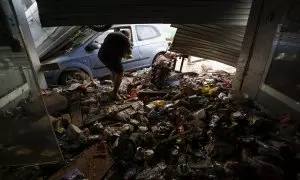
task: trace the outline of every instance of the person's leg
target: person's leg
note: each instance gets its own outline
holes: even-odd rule
[[[115,73],[116,75],[114,68],[114,62],[111,62],[111,59],[109,57],[102,55],[103,56],[98,56],[98,57],[103,64],[109,69],[111,73],[110,78],[113,83],[115,83],[115,75],[116,77]]]
[[[113,71],[111,71],[111,79],[114,84],[115,84],[116,73]]]
[[[123,72],[119,73],[116,73],[115,75],[114,88],[112,94],[112,98],[118,100],[120,100],[121,99],[119,95],[118,94],[119,88],[121,84],[123,76]]]
[[[116,100],[121,100],[121,98],[118,94],[119,89],[122,81],[123,75],[123,67],[121,62],[121,58],[119,59],[112,59],[112,62],[115,62],[111,64],[111,66],[110,68],[112,72],[113,76],[114,88],[112,94],[112,98]]]

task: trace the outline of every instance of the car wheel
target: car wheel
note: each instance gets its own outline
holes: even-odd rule
[[[90,76],[84,72],[80,70],[76,70],[74,71],[68,71],[64,72],[60,79],[60,84],[67,85],[69,85],[75,83],[83,83],[84,80],[89,81],[91,80]]]

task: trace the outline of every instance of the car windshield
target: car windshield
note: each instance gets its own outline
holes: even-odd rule
[[[88,28],[84,28],[84,27],[80,29],[79,29],[73,37],[72,37],[67,41],[71,42],[68,44],[70,45],[65,48],[66,53],[67,52],[69,52],[73,49],[76,48],[81,45],[85,43],[88,40],[94,35],[96,34],[96,32]]]

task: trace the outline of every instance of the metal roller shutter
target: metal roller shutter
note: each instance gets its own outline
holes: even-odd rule
[[[230,65],[235,66],[239,57],[240,51],[242,44],[246,27],[245,26],[215,25],[203,25],[185,24],[183,25],[175,24],[171,26],[178,28],[172,45],[170,50],[176,52],[204,58],[219,61]]]

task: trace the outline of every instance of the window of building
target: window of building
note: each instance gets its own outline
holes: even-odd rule
[[[287,18],[281,27],[274,40],[273,45],[275,48],[272,55],[272,60],[266,77],[265,84],[269,86],[279,92],[299,102],[300,100],[300,64],[300,34],[299,17],[300,3],[297,5],[293,5],[291,9]]]

